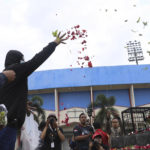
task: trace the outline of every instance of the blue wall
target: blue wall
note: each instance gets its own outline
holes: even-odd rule
[[[115,106],[116,104],[116,106],[120,106],[129,107],[130,106],[129,93],[129,91],[127,90],[102,90],[100,91],[94,91],[94,100],[96,100],[97,95],[102,94],[103,94],[107,97],[114,96],[116,100]]]
[[[145,88],[143,89],[134,89],[135,103],[136,106],[147,104],[149,104],[150,102],[150,89]]]
[[[78,107],[85,108],[89,105],[90,101],[90,91],[86,91],[84,92],[73,92],[63,93],[59,93],[59,109],[62,110],[65,108],[66,108],[69,109],[67,108]]]
[[[55,111],[55,101],[54,94],[50,93],[48,94],[35,94],[42,97],[44,103],[43,104],[42,108],[46,110],[50,110]],[[30,99],[35,95],[29,95],[28,98]]]
[[[44,71],[34,72],[29,78],[29,90],[45,89],[50,88],[72,87],[90,86],[105,85],[128,84],[135,84],[146,83],[150,83],[150,65],[128,65],[126,66],[119,66],[103,67],[83,68],[75,68],[70,71],[70,69],[64,69],[54,70]]]

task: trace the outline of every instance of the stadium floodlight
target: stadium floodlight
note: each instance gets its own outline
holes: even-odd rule
[[[135,40],[136,41],[130,41],[127,43],[127,47],[128,55],[129,59],[128,57],[129,62],[132,61],[136,61],[137,66],[138,65],[138,61],[143,60],[144,60],[143,54],[141,46],[141,43]]]

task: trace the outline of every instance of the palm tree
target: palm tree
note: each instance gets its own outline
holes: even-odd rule
[[[34,96],[30,99],[32,100],[28,100],[32,102],[31,106],[35,108],[34,111],[36,114],[34,116],[35,121],[39,124],[39,122],[44,121],[45,121],[45,113],[43,109],[41,107],[43,104],[43,99],[39,96],[35,95],[37,96]]]
[[[99,94],[96,98],[96,99],[93,104],[94,105],[90,104],[88,107],[88,109],[91,109],[92,107],[95,108],[101,108],[98,113],[95,117],[95,121],[101,122],[101,126],[104,127],[107,120],[107,115],[109,114],[115,117],[118,113],[118,110],[113,107],[115,103],[115,101],[116,101],[114,96],[111,96],[107,98],[104,94]]]

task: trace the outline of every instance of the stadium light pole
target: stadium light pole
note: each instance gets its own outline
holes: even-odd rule
[[[128,57],[129,63],[131,61],[135,61],[138,66],[138,61],[143,60],[144,60],[143,54],[141,46],[141,43],[135,40],[136,41],[130,41],[127,43],[127,47],[128,55],[129,59]]]

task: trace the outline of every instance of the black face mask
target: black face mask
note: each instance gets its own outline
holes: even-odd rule
[[[11,50],[7,53],[5,61],[5,68],[9,67],[9,66],[14,64],[21,63],[23,60],[24,62],[23,54],[20,52],[16,50]]]

